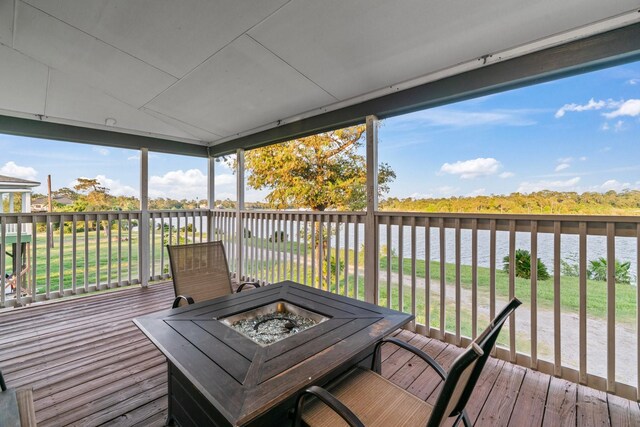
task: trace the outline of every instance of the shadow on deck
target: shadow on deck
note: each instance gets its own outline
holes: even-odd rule
[[[37,420],[40,426],[76,425],[81,426],[109,425],[138,426],[163,425],[166,415],[166,370],[164,357],[131,322],[132,318],[170,307],[173,297],[172,287],[167,282],[144,289],[138,288],[0,311],[0,365],[10,387],[33,387]],[[467,408],[470,416],[477,426],[636,426],[640,425],[640,409],[637,402],[630,401],[498,360],[490,359]],[[383,350],[383,375],[425,400],[433,402],[439,391],[438,377],[422,361],[395,347],[385,346]],[[447,368],[462,349],[406,331],[398,331],[397,336],[420,347]]]

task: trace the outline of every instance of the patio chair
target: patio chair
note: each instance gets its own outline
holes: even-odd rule
[[[522,302],[514,298],[503,309],[490,324],[453,363],[448,373],[429,355],[405,342],[395,338],[387,338],[376,344],[371,371],[358,367],[331,383],[326,389],[313,385],[298,396],[294,416],[294,426],[299,427],[302,421],[307,426],[332,426],[346,423],[352,427],[400,425],[410,426],[425,425],[429,427],[443,426],[449,417],[455,417],[454,426],[462,420],[467,427],[472,425],[464,409],[469,399],[501,329],[505,321]],[[380,375],[380,348],[383,343],[392,343],[412,352],[429,364],[442,379],[444,383],[436,401],[433,406],[394,384]],[[309,395],[316,397],[306,406],[304,400]]]
[[[178,307],[183,300],[189,305],[197,301],[208,300],[233,293],[233,287],[223,243],[219,241],[182,245],[167,245],[175,293],[176,297],[173,303],[173,308]],[[235,292],[240,292],[248,285],[259,287],[259,282],[241,282]]]
[[[5,426],[18,426],[27,427],[36,426],[36,421],[32,390],[30,389],[23,389],[15,390],[7,388],[1,371],[0,371],[0,425]]]

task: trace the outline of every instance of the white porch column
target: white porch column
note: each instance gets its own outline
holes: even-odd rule
[[[238,280],[242,280],[243,272],[243,261],[244,233],[244,229],[242,219],[242,212],[245,207],[245,181],[244,177],[245,173],[245,166],[244,149],[238,149],[236,154],[237,166],[236,174],[237,178],[236,182],[237,186],[236,190],[237,194],[236,215],[236,270]]]
[[[377,131],[378,121],[377,117],[372,115],[366,117],[366,159],[367,181],[366,187],[367,195],[367,208],[365,222],[365,270],[364,274],[365,284],[365,301],[376,304],[378,303],[378,278],[379,274],[378,233],[375,215],[378,209],[378,136]]]
[[[139,268],[140,268],[139,277],[142,287],[148,287],[150,272],[150,257],[149,224],[150,219],[148,209],[148,148],[140,148],[140,206],[141,214],[138,226]]]
[[[214,217],[212,211],[215,207],[215,157],[210,156],[208,159],[207,178],[207,198],[208,202],[207,225],[207,241],[211,242],[211,241],[215,240],[214,233]]]

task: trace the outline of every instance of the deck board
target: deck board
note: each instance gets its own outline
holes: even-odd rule
[[[37,422],[42,426],[163,426],[166,418],[166,369],[164,358],[150,342],[131,322],[132,318],[168,308],[173,300],[173,290],[170,284],[151,285],[148,289],[134,288],[108,293],[39,304],[24,308],[0,310],[0,366],[10,387],[33,387]],[[468,415],[477,427],[512,426],[640,426],[640,408],[637,403],[491,358],[487,363],[467,406]],[[394,345],[386,344],[382,347],[383,375],[403,388],[432,403],[436,400],[441,385],[440,377],[420,359]],[[395,333],[396,337],[416,345],[447,368],[463,349],[403,330]]]

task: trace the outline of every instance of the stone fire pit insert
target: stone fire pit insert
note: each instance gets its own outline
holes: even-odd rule
[[[297,393],[312,385],[322,385],[354,366],[370,358],[375,343],[414,318],[410,315],[298,284],[286,281],[260,288],[138,318],[133,321],[167,358],[169,375],[169,415],[182,426],[218,426],[281,425],[288,423],[287,412],[293,405]],[[285,303],[318,315],[326,319],[307,329],[267,345],[258,344],[226,324],[231,317],[276,303]]]

